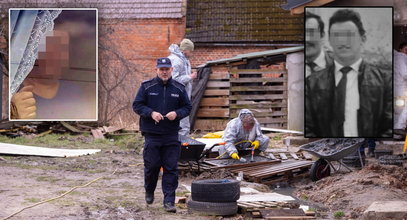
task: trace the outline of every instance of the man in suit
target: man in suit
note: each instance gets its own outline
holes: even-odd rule
[[[368,63],[362,59],[361,53],[366,37],[366,33],[361,20],[359,13],[348,9],[340,9],[333,14],[329,21],[329,41],[334,53],[334,64],[330,67],[315,73],[308,77],[305,90],[306,96],[306,101],[305,135],[308,137],[392,137],[392,124],[393,120],[392,107],[392,73],[381,69]]]
[[[324,28],[324,24],[320,16],[310,12],[306,12],[306,21],[305,26],[306,38],[305,36],[306,49],[305,53],[306,59],[306,77],[307,77],[316,71],[319,71],[326,68],[328,65],[332,64],[332,58],[326,54],[322,48],[322,41],[325,35]]]

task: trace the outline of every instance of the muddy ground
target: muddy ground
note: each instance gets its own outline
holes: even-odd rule
[[[407,201],[407,165],[405,161],[403,167],[391,165],[380,165],[377,159],[373,158],[367,158],[368,165],[361,169],[356,169],[352,172],[347,172],[343,170],[340,172],[316,182],[304,182],[295,184],[297,188],[295,194],[300,199],[304,201],[326,209],[325,212],[321,210],[320,215],[322,217],[332,218],[332,214],[339,212],[343,212],[346,219],[360,219],[363,213],[372,202],[377,201],[394,201],[396,200]],[[402,143],[397,144],[387,145],[379,144],[376,149],[391,149],[396,153],[400,153],[402,148]]]
[[[0,135],[0,142],[8,142],[27,145],[77,149],[82,148],[102,149],[102,152],[92,155],[70,158],[57,158],[22,156],[2,156],[6,161],[0,160],[0,220],[23,208],[41,201],[55,197],[60,195],[76,186],[83,185],[100,177],[105,177],[84,188],[80,188],[61,198],[23,211],[9,219],[144,219],[251,219],[240,215],[222,218],[202,215],[188,212],[184,204],[178,205],[176,214],[170,214],[165,212],[162,207],[162,197],[160,182],[156,191],[156,200],[153,205],[147,206],[144,200],[142,155],[140,154],[143,141],[141,136],[136,134],[124,137],[114,137],[104,140],[93,140],[92,136],[57,134],[53,134],[42,137],[29,136],[10,139]],[[369,166],[359,171],[351,173],[338,174],[315,183],[308,180],[299,181],[294,184],[298,189],[295,194],[302,202],[315,204],[322,214],[319,218],[330,218],[333,212],[341,210],[348,216],[358,216],[372,201],[383,200],[407,199],[407,180],[406,168],[385,167],[377,166],[372,162]],[[189,185],[195,179],[234,177],[224,169],[214,173],[204,173],[197,177],[190,175],[181,176],[177,195],[182,196],[189,193],[184,185]],[[274,136],[272,140],[272,146],[282,146],[282,136]],[[267,186],[260,187],[256,184],[257,190],[264,192],[271,192]],[[401,146],[395,147],[401,149]]]

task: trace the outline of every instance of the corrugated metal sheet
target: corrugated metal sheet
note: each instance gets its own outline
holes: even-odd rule
[[[99,8],[99,18],[111,19],[113,18],[134,19],[163,18],[182,18],[182,0],[109,0],[78,0],[74,1],[70,0],[59,0],[55,1],[49,0],[4,0],[0,2],[0,12],[3,16],[8,14],[8,8],[56,8],[60,7],[67,8]]]
[[[261,42],[270,43],[300,43],[303,39],[303,16],[292,16],[289,11],[282,10],[281,5],[286,4],[286,0],[236,0],[232,1],[228,0],[189,0],[187,6],[187,37],[196,42],[240,42],[238,43],[246,42],[257,43]]]
[[[280,54],[285,54],[292,53],[304,50],[304,46],[298,46],[296,47],[291,47],[278,49],[274,50],[270,50],[258,52],[248,53],[244,54],[240,54],[236,56],[231,58],[208,61],[207,63],[200,66],[198,67],[202,67],[217,64],[236,62],[246,59],[250,59],[262,57],[267,57]]]

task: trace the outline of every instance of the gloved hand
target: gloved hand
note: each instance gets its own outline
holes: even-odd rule
[[[238,153],[233,153],[229,156],[232,156],[230,157],[236,160],[239,160],[240,158],[238,155]]]
[[[33,96],[33,87],[31,84],[30,86],[26,86],[21,89],[20,91],[13,95],[12,99],[11,100],[12,110],[15,112],[12,112],[12,118],[15,119],[32,119],[36,118],[36,102]]]
[[[255,148],[253,149],[258,149],[260,145],[260,143],[257,139],[256,141],[252,142],[251,146]]]

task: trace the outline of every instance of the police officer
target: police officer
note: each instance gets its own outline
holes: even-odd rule
[[[163,167],[162,188],[164,195],[164,209],[168,212],[177,212],[174,205],[175,199],[175,192],[178,186],[178,169],[177,164],[180,154],[180,142],[178,139],[178,132],[180,129],[180,120],[189,115],[192,107],[183,85],[172,79],[172,67],[170,59],[166,58],[159,58],[157,61],[157,77],[142,83],[139,89],[133,104],[133,110],[140,115],[140,130],[145,138],[145,142],[143,154],[144,162],[144,186],[146,191],[145,198],[147,204],[152,204],[154,200],[154,192],[157,184],[160,168]]]

